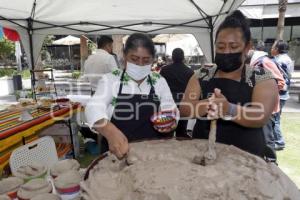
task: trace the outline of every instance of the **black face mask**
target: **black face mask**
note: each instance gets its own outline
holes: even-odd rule
[[[242,52],[238,52],[240,53],[228,53],[224,54],[220,53],[216,53],[215,60],[216,66],[217,64],[217,69],[222,71],[225,72],[232,72],[236,70],[241,67],[242,61]]]

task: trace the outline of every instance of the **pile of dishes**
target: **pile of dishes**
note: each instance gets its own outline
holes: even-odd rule
[[[80,182],[82,178],[79,171],[80,166],[77,160],[71,159],[67,159],[59,161],[51,167],[50,172],[50,176],[48,176],[48,168],[43,165],[34,163],[29,165],[19,167],[14,173],[14,177],[3,178],[0,182],[0,200],[12,199],[27,200],[56,200],[65,199],[63,200],[80,199]]]

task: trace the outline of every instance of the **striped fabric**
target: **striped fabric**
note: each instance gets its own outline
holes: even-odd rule
[[[33,117],[33,119],[25,122],[19,120],[21,114],[20,111],[9,111],[5,110],[0,112],[0,176],[1,178],[2,171],[8,163],[9,158],[12,151],[17,147],[22,145],[23,140],[28,143],[38,138],[38,131],[44,128],[53,124],[58,120],[66,118],[71,116],[75,113],[81,110],[80,103],[75,103],[68,107],[64,107],[57,110],[51,112],[46,110],[36,109],[31,110],[30,113]],[[62,156],[66,153],[71,150],[71,145],[64,144],[60,144],[57,146],[59,156]]]
[[[11,111],[3,110],[5,111],[0,111],[0,136],[2,132],[6,130],[15,126],[18,126],[25,123],[19,120],[21,113],[20,111]],[[38,109],[36,109],[29,111],[31,115],[32,115],[34,119],[42,116],[45,115],[49,114],[49,111]]]

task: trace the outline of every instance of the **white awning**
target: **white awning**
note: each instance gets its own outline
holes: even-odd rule
[[[198,41],[204,53],[208,60],[212,59],[211,50],[213,47],[210,38],[212,28],[214,32],[222,20],[226,17],[227,13],[238,8],[244,0],[208,0],[150,0],[88,0],[84,1],[80,0],[0,0],[0,25],[8,27],[17,30],[21,36],[22,42],[28,56],[32,51],[33,60],[36,61],[38,56],[45,36],[49,34],[62,34],[66,35],[73,34],[130,34],[134,32],[139,32],[152,34],[171,33],[176,33],[193,34]]]

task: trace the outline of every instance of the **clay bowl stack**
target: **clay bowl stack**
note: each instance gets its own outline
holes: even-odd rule
[[[80,165],[77,160],[73,159],[65,159],[67,160],[62,160],[57,162],[53,167],[51,167],[50,171],[50,175],[54,178],[55,178],[61,174],[65,173],[71,170],[75,170],[78,171],[80,167]]]
[[[47,193],[49,194],[40,194],[32,198],[31,200],[61,200],[61,199],[58,195],[54,194]]]
[[[4,195],[0,195],[0,200],[11,200],[13,198],[8,197],[10,196]]]
[[[24,182],[24,180],[20,178],[14,177],[10,177],[5,179],[4,178],[1,182],[0,180],[0,195],[6,195],[12,199],[15,199],[17,196],[17,192],[20,187]]]
[[[54,179],[54,185],[57,192],[63,200],[64,199],[73,199],[79,196],[80,190],[80,186],[81,176],[79,172],[80,165],[77,160],[72,159],[68,159],[66,160],[62,160],[58,162],[51,168],[50,173],[51,175]]]
[[[57,193],[64,199],[73,199],[79,196],[80,190],[80,185],[81,177],[79,173],[79,171],[71,170],[71,171],[61,174],[57,177],[54,180],[54,185]]]
[[[23,166],[19,167],[16,171],[14,175],[19,178],[23,179],[26,183],[27,182],[34,179],[39,178],[45,179],[46,175],[47,175],[48,169],[46,166],[38,164],[30,164],[32,165]]]
[[[21,186],[17,193],[17,196],[19,200],[29,200],[36,196],[40,194],[44,194],[51,193],[52,191],[52,184],[49,182],[43,179],[39,178],[35,179],[33,179],[29,181],[25,184]]]

